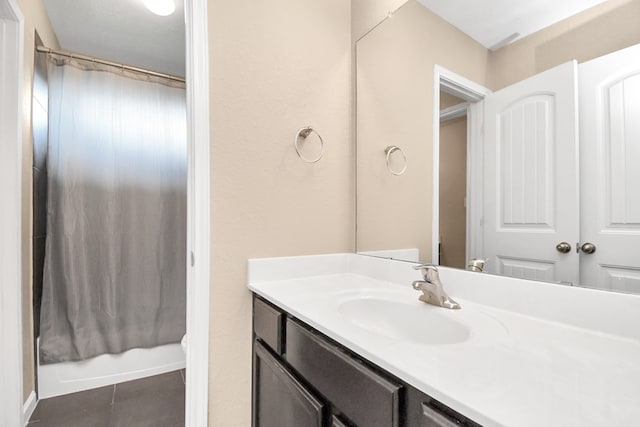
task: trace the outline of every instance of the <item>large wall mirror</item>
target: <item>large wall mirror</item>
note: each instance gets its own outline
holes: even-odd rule
[[[618,291],[640,293],[640,70],[640,2],[629,0],[592,1],[588,8],[521,38],[515,32],[489,44],[477,42],[417,0],[410,0],[356,42],[357,93],[357,251],[364,254],[464,268],[472,258],[486,259],[485,272]]]

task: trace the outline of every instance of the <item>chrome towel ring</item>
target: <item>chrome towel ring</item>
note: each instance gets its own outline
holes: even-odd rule
[[[299,129],[295,136],[294,141],[294,147],[299,158],[304,161],[308,163],[315,163],[319,161],[322,157],[324,153],[324,143],[322,138],[320,134],[310,126]],[[302,155],[300,150],[299,143],[300,138],[305,139],[312,133],[315,133],[320,141],[320,153],[318,157],[314,159],[310,159],[306,158]]]
[[[386,165],[388,170],[394,175],[399,176],[404,174],[407,168],[407,158],[403,150],[398,146],[388,146],[385,148],[386,160]],[[390,160],[391,154],[397,151],[399,151],[403,158],[404,165],[401,170],[393,170],[390,164]]]

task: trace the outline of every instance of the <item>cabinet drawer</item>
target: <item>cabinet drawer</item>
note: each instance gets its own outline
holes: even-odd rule
[[[476,423],[412,387],[407,386],[406,397],[407,395],[407,412],[406,427],[482,427],[480,424]]]
[[[386,379],[341,351],[337,347],[288,318],[286,324],[286,332],[287,336],[285,358],[292,367],[321,394],[325,397],[348,418],[360,427],[399,427],[399,405],[402,386]]]
[[[346,423],[345,423],[338,417],[334,415],[333,415],[331,419],[331,427],[348,427]]]
[[[254,297],[254,309],[253,326],[255,335],[259,338],[273,350],[280,355],[283,353],[283,336],[284,314],[261,299]]]

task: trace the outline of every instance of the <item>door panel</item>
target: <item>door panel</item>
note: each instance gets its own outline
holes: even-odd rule
[[[550,281],[556,280],[556,270],[554,262],[546,262],[539,260],[532,261],[505,257],[505,256],[496,255],[497,271],[500,275],[502,275],[527,279],[531,280]]]
[[[581,148],[581,241],[595,244],[596,250],[593,254],[580,253],[581,276],[581,284],[593,287],[635,292],[640,292],[640,254],[637,249],[640,242],[640,44],[596,59],[580,65],[580,126]]]
[[[622,267],[624,268],[618,268],[611,266],[603,265],[601,267],[604,272],[604,279],[602,283],[597,284],[599,288],[636,293],[640,293],[640,269],[636,268]]]
[[[606,222],[605,227],[609,229],[617,228],[626,231],[640,231],[640,167],[640,143],[640,120],[640,69],[639,73],[624,78],[611,85],[605,92],[608,97],[600,108],[605,131],[603,135],[602,146],[609,152],[605,154],[605,182],[606,196],[604,200],[608,205],[606,209]],[[607,100],[609,110],[607,112]]]
[[[576,62],[569,62],[489,95],[485,99],[484,180],[484,209],[483,216],[484,250],[483,257],[488,259],[486,271],[514,277],[567,282],[578,282],[578,256],[574,250],[565,254],[555,250],[558,243],[565,241],[573,245],[578,241],[579,226],[578,219],[577,91]]]
[[[555,218],[553,214],[554,192],[548,185],[553,179],[553,147],[554,141],[552,133],[555,105],[555,97],[551,95],[533,95],[518,101],[498,115],[499,127],[496,142],[499,161],[496,165],[501,192],[497,197],[501,212],[499,226],[503,229],[524,229],[553,230]]]

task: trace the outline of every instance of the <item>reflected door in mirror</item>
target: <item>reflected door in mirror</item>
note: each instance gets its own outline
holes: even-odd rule
[[[580,255],[581,283],[587,286],[640,293],[640,44],[582,64],[579,68],[580,88],[581,197],[581,248],[587,242],[593,244],[593,253],[583,250]]]
[[[511,277],[560,282],[578,283],[578,255],[573,251],[562,251],[555,249],[560,242],[577,242],[579,235],[577,103],[577,65],[574,60],[489,95],[485,98],[484,215],[484,252],[481,257],[487,258],[486,271]]]

